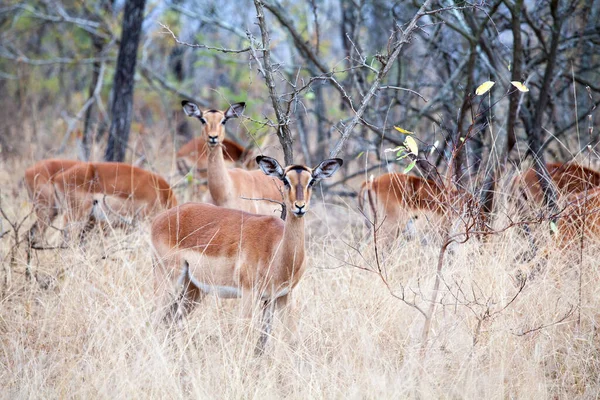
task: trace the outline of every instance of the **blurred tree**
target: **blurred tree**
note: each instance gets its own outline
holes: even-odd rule
[[[145,0],[127,0],[124,11],[121,40],[115,73],[111,111],[111,125],[109,133],[109,137],[104,159],[108,161],[123,161],[126,153],[132,117],[133,97],[138,44],[140,40],[145,4]]]

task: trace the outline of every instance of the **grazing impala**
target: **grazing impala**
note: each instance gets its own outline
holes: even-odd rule
[[[554,184],[555,184],[561,195],[566,195],[583,192],[591,189],[600,186],[600,173],[584,166],[573,163],[547,163],[546,167]],[[524,200],[531,200],[537,204],[542,204],[544,197],[543,191],[538,179],[535,169],[531,168],[514,179],[518,187]]]
[[[191,140],[182,146],[179,150],[176,155],[177,168],[182,175],[186,175],[194,167],[196,177],[203,179],[207,178],[208,154],[208,147],[206,138],[202,136]],[[224,137],[223,144],[224,157],[227,167],[232,167],[238,162],[243,163],[246,153],[245,149],[237,143]]]
[[[81,233],[82,237],[91,228],[95,222],[106,222],[113,213],[118,218],[117,225],[122,225],[125,216],[148,216],[178,204],[168,183],[160,176],[151,172],[128,164],[115,162],[87,163],[82,162],[56,175],[52,179],[58,197],[65,207],[65,222],[78,222],[85,223],[85,227]]]
[[[198,118],[203,125],[203,135],[208,146],[208,169],[207,174],[209,191],[212,203],[219,206],[241,210],[253,213],[271,215],[278,209],[271,202],[263,200],[246,200],[250,199],[262,199],[281,200],[282,182],[270,176],[266,176],[259,170],[248,171],[240,168],[227,169],[224,156],[224,141],[225,131],[224,126],[228,119],[239,117],[245,108],[245,103],[237,103],[232,105],[225,111],[209,110],[204,113],[195,104],[188,101],[182,101],[182,106],[187,116]]]
[[[33,209],[36,216],[36,220],[30,229],[28,235],[29,243],[36,246],[43,237],[46,231],[60,212],[55,194],[54,187],[51,180],[57,174],[76,165],[79,161],[74,160],[52,159],[46,159],[38,162],[25,171],[25,177],[24,181],[30,198],[33,204]]]
[[[290,297],[291,290],[297,285],[305,270],[305,239],[303,218],[309,207],[313,185],[323,179],[332,176],[343,163],[341,159],[331,159],[323,161],[314,169],[294,164],[283,169],[274,158],[259,156],[256,160],[264,173],[284,183],[287,214],[284,222],[279,217],[252,214],[237,210],[199,203],[187,203],[162,213],[153,220],[151,236],[158,258],[155,268],[155,290],[161,305],[173,283],[178,280],[183,290],[178,300],[171,306],[166,320],[178,320],[191,311],[192,307],[208,293],[214,293],[220,297],[237,298],[241,297],[246,315],[252,312],[255,300],[261,302],[263,309],[263,329],[257,348],[257,352],[262,352],[271,327],[273,307],[280,309],[285,306]]]
[[[473,197],[467,193],[460,193],[455,190],[449,191],[441,187],[434,181],[415,176],[397,173],[388,173],[377,178],[363,183],[358,196],[359,208],[363,213],[369,212],[374,224],[381,225],[383,236],[397,237],[401,226],[405,225],[415,211],[428,211],[443,217],[447,217],[450,210],[456,209],[462,212],[465,205],[467,212],[471,212],[476,208]],[[369,209],[365,210],[365,202],[368,202]],[[478,224],[483,220],[478,219]],[[482,218],[478,214],[476,218]]]

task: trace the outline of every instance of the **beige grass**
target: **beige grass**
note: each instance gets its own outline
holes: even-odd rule
[[[266,353],[261,359],[253,356],[256,332],[246,335],[248,322],[239,318],[238,301],[209,298],[192,313],[185,330],[171,337],[152,324],[152,265],[147,222],[134,232],[112,231],[105,237],[96,232],[84,248],[36,252],[32,267],[42,281],[51,283],[48,289],[25,279],[25,252],[18,251],[15,266],[7,263],[12,240],[7,234],[0,242],[3,282],[7,268],[12,272],[0,299],[0,398],[260,398],[592,398],[600,396],[599,324],[600,292],[597,252],[586,251],[581,267],[555,252],[514,301],[507,306],[517,291],[515,273],[528,267],[517,258],[527,247],[523,237],[511,231],[484,244],[474,241],[450,249],[442,274],[443,280],[428,342],[421,343],[424,316],[393,296],[377,274],[352,267],[373,268],[376,260],[369,240],[361,242],[364,232],[355,205],[324,204],[316,201],[307,220],[308,271],[295,292],[299,318],[298,341],[294,346],[285,341],[284,327],[277,322]],[[397,296],[404,287],[407,299],[428,310],[440,241],[430,239],[426,242],[401,240],[382,255],[389,286]],[[20,166],[15,163],[3,180],[2,197],[4,209],[17,220],[28,213],[29,205],[17,182]],[[579,272],[582,286],[579,308]]]

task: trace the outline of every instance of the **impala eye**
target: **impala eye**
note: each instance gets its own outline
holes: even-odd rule
[[[290,188],[290,184],[288,180],[284,178],[283,180],[284,184],[285,187],[289,189]]]
[[[313,187],[316,182],[316,180],[315,179],[311,179],[308,184],[308,187]]]
[[[199,119],[202,124],[207,124],[206,118],[205,120],[203,117],[201,117],[199,118]]]
[[[223,124],[224,126],[227,121],[227,118],[223,118],[221,122],[222,126]]]

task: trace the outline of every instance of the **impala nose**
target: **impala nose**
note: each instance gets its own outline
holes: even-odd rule
[[[295,208],[294,213],[298,216],[303,216],[306,212],[306,204],[304,203],[296,203],[298,202],[294,203],[296,210]]]
[[[213,146],[217,144],[218,144],[218,136],[208,136],[208,144]]]

